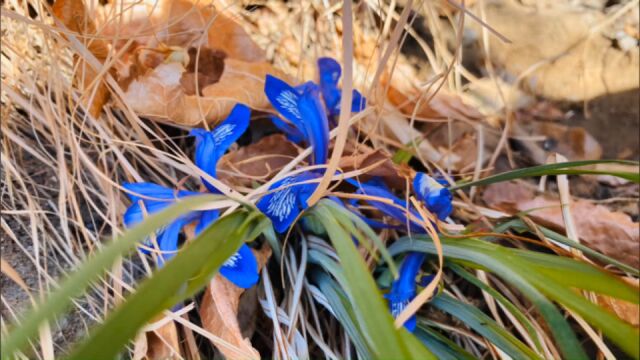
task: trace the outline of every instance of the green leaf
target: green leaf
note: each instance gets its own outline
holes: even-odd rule
[[[320,290],[326,298],[336,319],[340,322],[350,339],[354,344],[360,358],[368,359],[372,358],[371,352],[362,333],[355,316],[354,311],[347,298],[336,282],[327,275],[319,271],[313,274],[314,281],[318,286]]]
[[[598,164],[616,163],[621,164],[639,166],[637,162],[617,160],[586,160],[584,161],[567,162],[561,163],[549,164],[514,170],[491,176],[475,181],[452,185],[449,190],[456,190],[474,186],[486,185],[520,178],[547,175],[556,175],[565,174],[569,175],[586,174],[595,174],[610,175],[626,179],[640,184],[640,174],[627,172],[611,172],[581,169],[572,169],[572,168]]]
[[[529,299],[538,310],[545,320],[557,343],[564,357],[568,359],[588,359],[570,326],[555,305],[551,302],[534,286],[522,276],[520,272],[527,272],[529,269],[510,263],[505,263],[500,253],[495,251],[498,246],[474,239],[451,239],[441,238],[443,253],[447,260],[461,261],[473,267],[493,272],[513,285]],[[437,252],[433,243],[425,240],[430,238],[423,236],[413,236],[412,239],[402,238],[390,246],[389,250],[392,255],[409,251],[416,251],[428,253],[435,255]]]
[[[533,271],[566,287],[573,287],[596,292],[631,302],[636,304],[640,303],[640,295],[637,289],[631,286],[619,278],[608,273],[592,265],[569,258],[558,256],[517,249],[508,249],[507,253],[512,254],[516,258],[520,265]]]
[[[363,259],[355,247],[350,235],[344,230],[333,216],[330,207],[326,206],[327,200],[321,200],[311,211],[311,216],[316,216],[326,229],[343,266],[348,267],[344,274],[347,284],[345,290],[351,301],[361,329],[368,341],[368,345],[372,352],[374,358],[394,359],[407,358],[433,359],[433,355],[412,336],[403,329],[399,331],[394,327],[393,320],[388,309],[383,300],[381,295],[374,282]]]
[[[12,326],[7,336],[2,338],[2,358],[8,358],[24,347],[28,341],[37,335],[39,327],[44,323],[53,319],[64,312],[70,305],[74,298],[81,295],[91,282],[96,280],[108,269],[112,266],[116,259],[132,250],[137,243],[148,237],[158,228],[174,219],[208,203],[219,200],[221,196],[211,195],[204,195],[179,199],[175,204],[160,212],[151,216],[135,227],[116,238],[104,248],[84,262],[81,266],[70,273],[67,279],[62,282],[60,287],[47,296],[45,301],[41,302],[26,314],[19,324]]]
[[[238,210],[219,219],[192,241],[185,245],[180,252],[141,284],[137,290],[109,316],[105,322],[91,333],[90,337],[71,354],[69,360],[96,359],[113,359],[142,326],[163,310],[175,305],[192,296],[206,285],[224,262],[237,251],[244,241],[251,240],[250,236],[255,236],[266,227],[266,218],[254,211]]]
[[[465,350],[446,337],[422,324],[428,325],[430,321],[422,321],[420,317],[418,319],[419,324],[414,333],[418,339],[424,343],[434,354],[439,360],[473,360],[477,359],[474,357]]]
[[[597,305],[589,301],[582,295],[571,290],[564,286],[553,281],[549,281],[549,278],[536,272],[530,272],[525,275],[531,282],[551,299],[560,303],[572,310],[581,316],[588,322],[601,331],[611,340],[624,351],[636,359],[640,358],[640,350],[638,346],[640,338],[640,333],[638,329],[625,322]]]
[[[434,306],[443,311],[459,319],[472,329],[487,339],[493,344],[515,359],[538,359],[541,357],[534,352],[499,325],[492,319],[474,306],[462,302],[446,294],[441,294],[430,300],[430,305]]]
[[[543,350],[541,345],[535,329],[527,317],[522,313],[518,307],[517,307],[503,295],[491,287],[480,280],[461,266],[454,263],[447,265],[457,274],[463,278],[489,294],[506,308],[524,327],[540,353]]]
[[[336,216],[336,219],[344,226],[348,226],[352,225],[341,217],[343,217],[352,221],[358,229],[362,231],[374,244],[380,252],[381,256],[389,265],[389,269],[394,277],[398,277],[398,272],[397,267],[383,242],[381,240],[378,234],[357,215],[336,203],[332,201],[327,201],[325,205],[329,206],[334,213],[343,216]]]
[[[586,246],[576,242],[560,234],[542,226],[536,225],[537,229],[541,231],[543,235],[551,240],[578,250],[589,256],[601,261],[605,264],[613,265],[626,272],[635,276],[640,276],[640,270],[634,268],[618,261],[612,258],[602,254]],[[509,230],[513,230],[519,233],[527,232],[532,230],[519,217],[505,221],[494,228],[494,232],[503,233]]]

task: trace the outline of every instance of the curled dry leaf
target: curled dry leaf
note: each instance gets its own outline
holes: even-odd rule
[[[626,214],[619,212],[614,212],[601,205],[596,205],[584,200],[576,200],[571,203],[571,208],[581,243],[599,252],[636,268],[640,266],[640,224],[634,221]],[[535,191],[515,182],[488,185],[483,194],[483,200],[489,206],[510,213],[524,212],[539,223],[557,230],[564,230],[564,222],[559,199],[546,195],[535,195]]]
[[[74,54],[75,80],[79,88],[83,90],[81,98],[85,106],[93,117],[97,117],[105,104],[108,100],[110,95],[109,91],[105,83],[99,78],[95,84],[99,72],[90,65],[78,54]],[[87,16],[85,5],[82,0],[57,0],[52,7],[52,12],[57,19],[64,24],[66,28],[80,35],[96,35],[96,27],[91,17]],[[92,38],[89,36],[85,44],[90,53],[93,54],[100,63],[104,63],[109,53],[109,44],[100,38]]]
[[[428,134],[428,139],[434,147],[438,150],[442,157],[438,162],[440,166],[446,169],[450,169],[457,172],[471,172],[479,158],[484,163],[488,160],[495,149],[499,141],[500,132],[490,126],[486,126],[484,122],[476,121],[472,123],[461,121],[452,121],[452,122],[439,124]],[[478,149],[480,144],[478,140],[479,131],[482,131],[482,149]]]
[[[245,186],[250,187],[254,181],[262,181],[271,177],[298,155],[298,148],[283,135],[279,134],[275,134],[262,138],[257,142],[240,148],[223,156],[218,167],[218,176],[225,183]]]
[[[125,91],[125,99],[139,115],[184,126],[195,126],[204,122],[216,122],[225,118],[236,103],[243,103],[254,109],[266,110],[270,105],[263,92],[264,80],[267,73],[280,77],[287,77],[264,60],[264,53],[251,39],[241,26],[210,3],[182,0],[157,3],[141,1],[131,5],[123,1],[107,6],[98,17],[102,21],[104,36],[116,36],[120,39],[136,39],[117,64],[120,85]],[[115,48],[119,50],[126,42],[118,41]],[[114,21],[114,14],[118,15],[122,21]]]
[[[169,1],[165,0],[160,3],[163,10],[163,19],[165,24],[169,24],[167,41],[169,45],[183,46],[187,45],[196,46],[200,45],[221,50],[231,58],[251,62],[265,61],[264,51],[258,47],[243,28],[226,14],[220,11],[210,2],[203,1],[175,0]],[[208,34],[204,39],[200,34],[204,30]]]
[[[204,328],[233,347],[225,346],[218,344],[214,344],[226,359],[259,359],[261,354],[252,346],[248,338],[244,337],[238,321],[238,311],[244,289],[239,288],[222,276],[216,275],[212,280],[206,290],[200,309],[200,314]],[[259,251],[252,249],[257,260],[259,271],[263,268],[271,255],[271,249],[265,245]],[[248,300],[257,301],[257,298]]]
[[[263,91],[264,79],[267,73],[285,77],[268,63],[251,63],[228,58],[224,60],[224,70],[218,81],[205,86],[200,91],[202,96],[188,95],[195,92],[195,78],[185,78],[186,68],[179,62],[164,62],[143,76],[139,77],[131,82],[126,90],[126,99],[135,111],[141,115],[186,126],[196,126],[204,121],[215,122],[225,118],[237,102],[243,103],[254,109],[265,110],[270,106]],[[217,74],[209,75],[208,79],[215,79]],[[198,79],[204,79],[198,71]]]

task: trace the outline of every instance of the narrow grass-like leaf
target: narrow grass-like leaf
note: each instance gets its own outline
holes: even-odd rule
[[[524,276],[529,280],[548,297],[574,311],[581,316],[588,322],[604,333],[611,340],[624,351],[635,359],[640,358],[640,351],[639,347],[640,333],[638,329],[623,321],[616,316],[603,309],[603,308],[589,301],[582,295],[573,291],[562,285],[552,281],[547,277],[535,272],[529,272]]]
[[[475,360],[476,358],[452,341],[444,336],[424,325],[420,318],[418,318],[419,325],[416,329],[414,333],[418,339],[424,343],[439,360]]]
[[[468,242],[459,240],[441,239],[444,256],[449,260],[461,260],[474,267],[488,270],[500,276],[513,285],[527,297],[538,310],[545,320],[556,341],[564,357],[568,359],[588,359],[586,355],[569,324],[554,304],[520,274],[521,270],[527,272],[527,268],[521,268],[513,264],[505,264],[501,258],[501,254],[497,254],[491,251],[487,252],[480,247],[472,248],[467,247]],[[392,255],[409,251],[418,251],[433,254],[437,254],[434,244],[429,241],[425,241],[426,237],[413,236],[412,239],[404,238],[391,245],[389,250]]]
[[[527,317],[522,313],[518,307],[517,307],[503,295],[493,288],[479,280],[479,279],[459,265],[452,263],[447,266],[450,268],[457,274],[463,278],[489,294],[506,308],[523,326],[539,351],[543,350],[539,340],[539,339],[533,326]]]
[[[512,357],[518,359],[539,359],[539,356],[507,331],[501,327],[492,319],[474,306],[462,302],[446,294],[441,294],[430,300],[431,305],[459,319],[469,327],[484,337],[496,346]]]
[[[564,174],[571,175],[586,174],[611,175],[623,178],[640,184],[640,174],[628,172],[612,172],[582,169],[575,169],[573,168],[599,164],[616,163],[621,164],[639,166],[637,162],[617,160],[586,160],[581,161],[558,163],[537,166],[510,171],[490,176],[480,180],[457,184],[450,187],[451,190],[456,190],[476,186],[486,185],[521,178],[548,175],[557,175]]]
[[[326,202],[325,204],[338,214],[339,214],[352,221],[356,226],[359,229],[374,243],[384,260],[389,264],[389,268],[393,276],[396,277],[398,273],[397,267],[387,249],[373,229],[368,225],[362,219],[352,212],[334,202]],[[343,225],[346,221],[342,221]]]
[[[543,226],[537,225],[537,229],[541,231],[543,235],[551,240],[576,249],[606,264],[613,265],[626,272],[635,276],[640,276],[640,270],[634,268],[619,261],[598,252],[592,249]],[[520,233],[531,231],[521,219],[515,218],[507,221],[498,225],[494,229],[495,232],[503,233],[510,229]]]
[[[640,295],[637,289],[617,277],[586,263],[563,257],[523,250],[515,249],[504,249],[504,252],[515,255],[518,261],[518,265],[544,276],[546,279],[552,279],[557,283],[566,287],[578,288],[596,292],[631,302],[636,304],[640,303]]]
[[[388,309],[385,305],[381,295],[362,258],[355,247],[351,237],[333,217],[329,207],[325,205],[326,200],[322,200],[313,208],[311,215],[316,216],[326,229],[343,266],[348,267],[348,271],[345,271],[345,278],[349,286],[345,289],[352,303],[363,333],[366,338],[375,358],[410,358],[433,359],[433,355],[412,336],[403,329],[398,330],[394,327],[392,318]]]
[[[355,316],[353,309],[349,303],[347,298],[336,282],[327,275],[319,271],[314,274],[314,281],[327,299],[332,311],[336,318],[341,324],[347,333],[350,339],[353,343],[358,353],[361,358],[370,359],[372,356],[369,348],[366,344],[366,341],[363,337]]]
[[[106,319],[105,323],[92,332],[89,338],[74,351],[69,359],[74,360],[90,359],[101,360],[113,359],[142,326],[163,310],[180,303],[204,287],[223,263],[236,252],[243,242],[249,240],[248,236],[257,235],[256,230],[263,228],[267,224],[264,217],[256,212],[241,209],[219,219],[196,238],[184,246],[180,252],[150,278],[145,280],[132,295]]]
[[[486,254],[492,254],[495,258],[516,263],[520,269],[527,269],[528,273],[533,270],[540,275],[545,273],[546,277],[566,286],[597,292],[635,303],[640,303],[640,296],[637,289],[615,276],[587,263],[570,258],[526,250],[514,249],[475,239],[448,239],[449,243],[456,241],[458,245]]]
[[[135,244],[150,236],[159,227],[184,214],[206,204],[220,199],[220,196],[210,195],[201,195],[181,199],[177,203],[158,213],[151,216],[138,225],[118,237],[104,248],[87,260],[80,267],[69,274],[67,279],[63,281],[59,288],[46,297],[46,301],[41,302],[33,309],[17,324],[10,329],[8,336],[2,338],[2,359],[11,357],[15,352],[23,348],[32,337],[37,336],[39,326],[45,322],[50,321],[67,309],[75,297],[81,295],[91,282],[97,280],[114,262],[119,257],[126,254],[134,248]]]
[[[464,260],[469,263],[480,265],[502,277],[524,293],[538,308],[541,313],[549,323],[549,327],[556,337],[557,342],[566,358],[574,358],[575,354],[570,357],[568,352],[579,348],[574,335],[569,336],[564,319],[559,318],[557,309],[548,301],[547,297],[573,310],[601,331],[619,347],[634,357],[640,355],[636,346],[640,339],[638,331],[625,322],[571,290],[570,287],[578,287],[589,290],[602,292],[612,296],[636,302],[638,301],[637,289],[621,281],[613,276],[585,263],[563,257],[511,249],[474,239],[442,239],[445,256],[450,260]],[[413,236],[413,242],[406,238],[393,244],[389,249],[392,254],[407,251],[420,251],[435,254],[435,248],[429,241],[414,241],[421,238]],[[552,272],[557,264],[557,273]],[[567,346],[569,341],[575,345]]]

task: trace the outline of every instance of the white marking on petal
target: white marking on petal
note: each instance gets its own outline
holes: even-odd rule
[[[277,96],[276,101],[284,108],[295,116],[296,118],[301,119],[301,115],[298,109],[297,104],[297,96],[293,92],[289,91],[283,91]]]
[[[402,301],[396,302],[395,301],[391,303],[391,313],[394,318],[397,318],[402,311],[407,307],[410,302],[411,301],[407,299]]]
[[[240,260],[242,260],[242,257],[240,253],[238,252],[237,252],[234,254],[222,264],[224,265],[222,266],[235,268]]]
[[[288,178],[284,179],[280,186],[285,188],[274,193],[269,202],[266,212],[274,217],[278,218],[279,221],[282,221],[289,216],[295,204],[295,194],[293,191],[293,187],[289,186],[295,179],[293,176]]]
[[[419,181],[419,191],[425,198],[432,193],[437,192],[444,188],[443,186],[430,176],[425,174],[421,174]]]
[[[216,129],[213,135],[214,136],[214,140],[216,144],[217,145],[221,144],[225,139],[226,138],[232,134],[236,126],[236,124],[224,124],[217,128]]]

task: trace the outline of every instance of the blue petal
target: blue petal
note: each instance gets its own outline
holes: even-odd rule
[[[340,108],[341,92],[338,88],[338,82],[341,75],[341,68],[338,62],[332,58],[325,57],[319,58],[317,62],[319,71],[319,80],[322,96],[328,110],[329,115],[333,116],[339,114]]]
[[[300,92],[282,80],[271,75],[267,75],[265,82],[265,93],[273,107],[296,127],[301,130],[304,128],[302,115],[297,107],[300,99]]]
[[[287,139],[293,142],[298,144],[304,141],[306,137],[302,132],[302,131],[277,117],[278,116],[271,116],[271,119],[274,125],[286,135]]]
[[[436,214],[439,219],[444,220],[450,215],[453,209],[452,204],[452,195],[450,191],[441,184],[441,183],[425,173],[420,172],[416,174],[413,182],[414,190],[418,198],[425,203],[427,209]]]
[[[214,129],[212,131],[215,143],[215,155],[216,161],[221,158],[228,149],[247,129],[249,125],[251,111],[245,104],[236,104],[227,118]]]
[[[238,251],[230,258],[226,261],[220,269],[220,273],[226,278],[240,288],[249,288],[256,284],[259,278],[257,261],[251,249],[245,244],[243,244]]]
[[[298,94],[302,95],[302,94],[310,89],[315,88],[318,86],[317,84],[312,81],[308,81],[306,82],[294,87]]]
[[[304,120],[303,123],[304,128],[303,133],[307,135],[307,141],[309,145],[313,147],[313,154],[312,163],[317,164],[322,164],[326,163],[328,154],[329,134],[329,128],[327,115],[319,98],[319,91],[317,86],[313,85],[306,88],[304,92],[299,98],[298,109]]]
[[[384,202],[372,200],[366,200],[366,202],[375,207],[386,215],[392,217],[402,224],[406,224],[408,220],[406,213],[407,206],[407,202],[399,198],[388,189],[381,181],[371,180],[365,183],[359,183],[353,179],[347,179],[347,181],[358,188],[357,193],[368,195],[373,197],[377,197],[392,200],[396,206],[391,205]],[[411,220],[410,224],[412,231],[420,232],[424,232],[424,228]],[[410,206],[409,210],[415,218],[420,218],[419,214]]]
[[[178,249],[178,243],[179,235],[184,225],[185,225],[184,220],[178,219],[167,226],[162,232],[157,235],[158,248],[162,252],[158,258],[158,263],[160,266],[164,264],[164,262],[172,258],[175,254]]]
[[[341,76],[341,67],[339,63],[334,59],[329,57],[322,57],[317,60],[317,62],[319,73],[320,87],[331,87],[336,88],[338,84],[339,80]]]
[[[425,258],[425,254],[413,252],[407,255],[403,261],[399,271],[399,278],[393,282],[390,293],[385,296],[389,301],[390,311],[395,319],[413,299],[416,295],[416,277]],[[416,328],[416,316],[414,315],[406,321],[404,325],[407,330],[412,331]]]
[[[215,178],[218,159],[214,155],[216,151],[215,140],[212,133],[203,129],[192,129],[190,135],[196,137],[195,158],[195,165],[209,175]],[[204,184],[211,193],[220,193],[217,189],[203,178],[201,178]]]
[[[211,176],[215,178],[216,174],[217,163],[231,145],[245,132],[248,127],[250,119],[250,109],[246,106],[242,104],[236,104],[229,115],[224,121],[211,131],[199,128],[192,129],[190,135],[196,137],[195,164],[201,169]],[[219,193],[219,191],[211,184],[202,178],[204,184],[211,193]]]
[[[126,182],[121,185],[129,192],[125,192],[132,202],[136,202],[139,200],[147,201],[174,200],[180,197],[199,194],[194,192],[169,188],[153,183],[148,183],[144,182],[140,183],[126,183]]]
[[[340,114],[340,103],[342,95],[342,91],[338,88],[338,84],[341,74],[341,69],[340,64],[334,59],[326,57],[318,59],[319,78],[322,96],[327,108],[328,116],[334,116]],[[351,112],[358,112],[365,108],[366,104],[366,100],[361,94],[361,93],[354,89],[352,94],[352,103]]]
[[[311,173],[302,173],[296,175],[287,177],[274,183],[270,188],[270,190],[281,188],[283,189],[265,195],[258,203],[257,206],[265,215],[271,219],[275,229],[279,233],[284,233],[298,216],[307,206],[306,202],[316,188],[318,184],[314,183],[291,185],[318,177]]]
[[[352,106],[351,111],[354,112],[359,112],[363,110],[366,106],[366,100],[361,94],[361,93],[354,89],[353,91],[352,100]]]
[[[322,164],[326,162],[329,138],[329,129],[327,116],[323,106],[319,98],[319,90],[318,86],[311,82],[307,82],[296,88],[294,88],[282,80],[268,74],[265,83],[265,93],[273,107],[296,127],[306,138],[307,143],[313,147],[313,153],[312,162],[315,164]]]
[[[145,214],[152,214],[162,210],[167,207],[173,204],[173,201],[143,201],[141,206],[140,202],[136,201],[129,206],[125,212],[123,217],[125,226],[129,228],[135,225],[140,222],[145,218]],[[144,206],[144,212],[143,210],[142,205]]]
[[[199,218],[195,228],[195,235],[199,235],[201,232],[218,219],[219,215],[219,210],[205,210],[200,212],[200,218]]]

